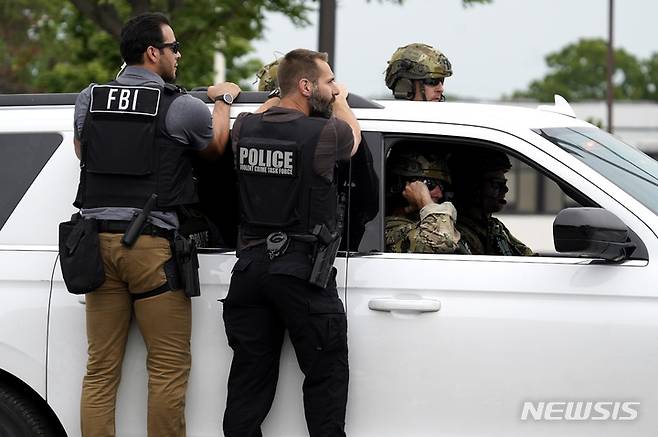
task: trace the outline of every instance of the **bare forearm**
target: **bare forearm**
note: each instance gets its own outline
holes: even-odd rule
[[[351,127],[354,138],[354,144],[351,153],[351,157],[355,154],[361,141],[361,129],[356,117],[348,105],[345,97],[337,96],[334,108],[334,115],[339,119],[343,120]]]
[[[262,113],[275,106],[278,106],[280,102],[280,98],[278,97],[274,97],[267,99],[259,108],[254,111],[256,113]]]
[[[213,138],[206,148],[201,154],[207,156],[221,156],[224,152],[229,138],[230,106],[220,101],[214,103],[212,116],[213,134]]]
[[[200,153],[204,158],[210,158],[222,155],[229,140],[230,118],[230,106],[220,97],[225,94],[231,94],[234,100],[240,93],[240,88],[231,82],[221,83],[222,84],[213,85],[208,88],[207,94],[210,99],[215,101],[212,114],[213,134],[213,138],[206,148]]]
[[[81,158],[81,141],[76,138],[74,138],[74,147],[75,153],[78,159],[80,160]]]

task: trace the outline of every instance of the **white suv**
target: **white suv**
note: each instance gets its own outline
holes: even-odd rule
[[[377,194],[353,196],[349,217],[371,217],[369,223],[351,223],[349,249],[337,257],[338,285],[348,316],[350,379],[346,432],[351,436],[585,436],[654,435],[658,425],[658,292],[658,163],[586,122],[561,113],[569,110],[561,104],[541,110],[472,104],[393,101],[371,102],[351,96],[380,183]],[[11,436],[79,436],[79,398],[86,361],[84,297],[67,293],[57,259],[57,225],[76,211],[72,207],[79,171],[73,148],[73,95],[0,96],[0,434]],[[508,199],[515,213],[502,218],[516,236],[539,253],[535,257],[385,253],[383,241],[386,158],[391,148],[411,142],[426,142],[445,152],[462,147],[500,149],[513,158]],[[204,249],[200,255],[202,296],[193,300],[193,362],[187,401],[188,437],[217,435],[220,431],[231,352],[224,333],[219,299],[226,295],[235,258],[236,199],[230,158],[200,170],[199,186],[206,211],[222,231],[227,247]],[[135,331],[131,335],[124,363],[117,410],[117,435],[145,436],[146,378],[144,345]],[[284,348],[275,403],[264,425],[265,436],[306,436],[300,387],[302,377],[288,341]],[[230,116],[255,109],[263,93],[242,93]],[[557,248],[570,253],[556,252],[553,242],[553,218]]]

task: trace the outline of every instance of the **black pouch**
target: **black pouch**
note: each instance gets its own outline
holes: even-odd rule
[[[96,219],[84,219],[76,213],[70,221],[59,223],[59,256],[61,269],[64,281],[69,292],[75,294],[84,294],[92,291],[101,286],[105,280],[104,267],[100,251],[100,245],[98,233],[98,225]]]
[[[200,287],[198,270],[199,268],[198,256],[196,246],[194,241],[176,233],[173,241],[174,255],[178,269],[180,282],[186,296],[191,297],[195,297],[200,296]]]

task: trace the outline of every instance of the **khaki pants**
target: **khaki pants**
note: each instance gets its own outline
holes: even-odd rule
[[[139,299],[139,294],[155,290],[167,282],[163,266],[171,257],[169,242],[164,238],[149,236],[141,236],[130,250],[120,244],[121,234],[101,233],[99,237],[106,276],[106,280],[100,288],[86,295],[86,314],[88,345],[87,373],[84,377],[81,404],[81,425],[83,437],[115,437],[115,409],[117,389],[120,381],[122,363],[131,320],[133,313],[147,348],[148,392],[148,437],[185,437],[185,397],[188,377],[191,364],[190,346],[191,326],[191,308],[190,301],[181,290],[169,291],[150,297]]]

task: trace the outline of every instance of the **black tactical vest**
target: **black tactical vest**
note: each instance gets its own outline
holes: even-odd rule
[[[312,117],[302,117],[296,120],[283,123],[269,122],[263,119],[263,114],[249,114],[243,118],[235,159],[239,186],[242,237],[247,240],[263,238],[272,232],[279,231],[295,234],[308,234],[316,224],[324,224],[333,232],[336,226],[337,197],[335,184],[315,173],[313,166],[316,147],[322,130],[328,119]]]
[[[165,119],[171,103],[183,93],[171,84],[164,87],[125,86],[114,81],[104,85],[92,86],[90,104],[83,128],[81,139],[81,169],[80,182],[74,206],[82,208],[107,207],[131,207],[142,208],[153,192],[158,195],[156,210],[169,210],[176,206],[193,203],[197,200],[190,156],[192,149],[170,136],[165,127]]]

